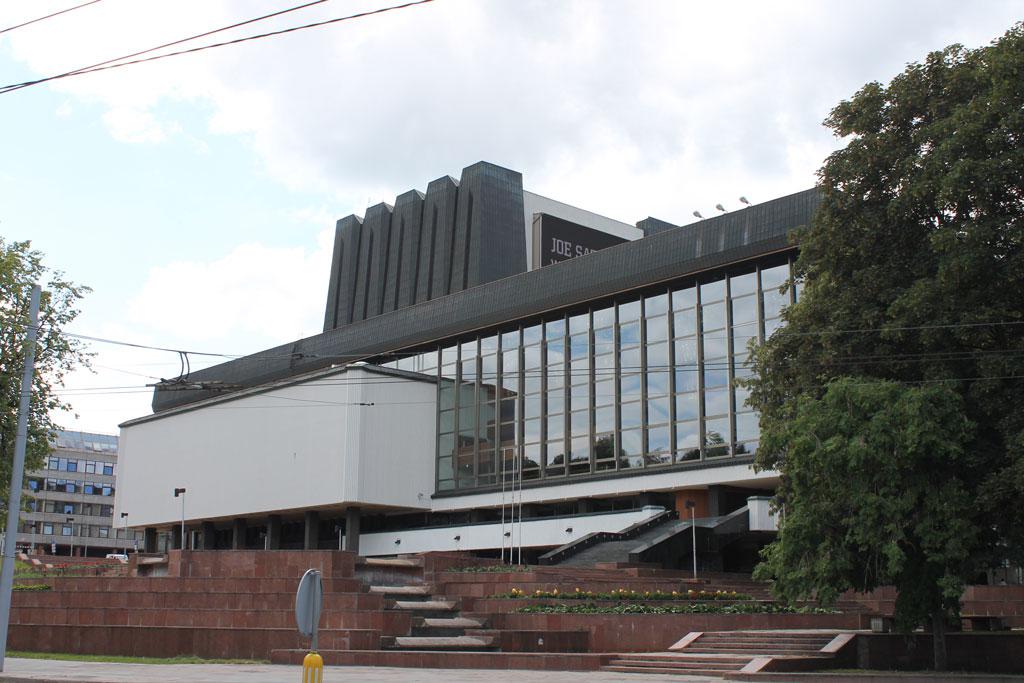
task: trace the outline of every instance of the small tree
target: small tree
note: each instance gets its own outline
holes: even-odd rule
[[[50,441],[56,428],[51,415],[60,410],[69,410],[70,406],[57,395],[55,388],[61,385],[66,374],[77,366],[88,365],[88,355],[78,340],[64,336],[61,330],[78,315],[77,302],[90,290],[65,280],[62,273],[44,268],[41,252],[31,250],[29,242],[6,242],[0,237],[0,497],[5,511],[9,492],[24,363],[24,339],[29,317],[29,299],[32,286],[40,283],[43,287],[39,313],[35,369],[31,398],[25,466],[25,472],[41,467],[50,449]]]
[[[761,412],[762,440],[756,466],[779,471],[785,516],[776,543],[768,548],[761,575],[774,574],[783,596],[834,599],[843,590],[893,583],[900,592],[896,607],[898,623],[906,629],[929,613],[936,631],[936,667],[945,668],[941,615],[954,614],[962,586],[1003,559],[1024,560],[1024,411],[1019,407],[1024,374],[1024,28],[1020,24],[990,46],[972,51],[955,45],[910,65],[887,86],[872,82],[833,110],[825,123],[849,144],[829,157],[819,173],[822,202],[810,226],[800,234],[796,279],[803,284],[799,301],[784,312],[785,326],[756,351],[750,403]]]

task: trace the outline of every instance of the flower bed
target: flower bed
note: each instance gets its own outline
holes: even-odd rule
[[[711,591],[697,590],[675,591],[641,591],[622,589],[606,592],[583,591],[579,588],[569,592],[561,592],[557,589],[549,591],[537,590],[531,593],[513,587],[509,593],[499,594],[491,597],[512,599],[529,598],[547,598],[577,600],[609,600],[624,601],[628,600],[661,601],[693,600],[706,601],[740,601],[753,600],[752,596],[734,591]]]
[[[591,602],[580,604],[563,604],[531,605],[520,608],[516,612],[527,614],[713,614],[841,614],[836,610],[809,606],[795,607],[773,603],[755,602],[745,602],[729,604],[699,603],[692,603],[677,605],[652,605],[632,603],[613,605],[601,605]]]
[[[444,570],[445,572],[490,573],[511,573],[532,571],[531,567],[524,565],[482,565],[478,566],[464,566],[450,567]]]

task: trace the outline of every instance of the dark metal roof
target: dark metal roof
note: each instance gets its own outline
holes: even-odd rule
[[[812,189],[628,242],[546,267],[505,278],[357,322],[192,373],[189,382],[218,382],[247,388],[346,362],[420,345],[669,280],[791,247],[790,232],[809,223],[820,199],[817,190]],[[155,389],[152,407],[158,412],[225,393],[217,390],[167,390]]]

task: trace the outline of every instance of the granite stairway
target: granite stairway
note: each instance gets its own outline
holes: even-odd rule
[[[623,673],[649,673],[688,675],[721,676],[731,672],[753,672],[761,670],[772,659],[830,659],[844,645],[852,639],[852,635],[831,631],[733,631],[725,632],[690,633],[671,648],[669,652],[620,654],[601,669]]]
[[[423,582],[422,560],[405,558],[383,559],[369,558],[362,561],[364,573],[371,582],[368,592],[385,597],[385,610],[397,611],[411,615],[411,628],[408,635],[381,636],[381,649],[403,651],[440,651],[483,652],[496,650],[494,635],[485,630],[485,622],[479,619],[463,617],[459,611],[460,599],[452,600],[433,595],[433,587]]]

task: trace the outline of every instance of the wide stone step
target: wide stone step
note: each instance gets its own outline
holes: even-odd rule
[[[389,649],[440,650],[481,650],[493,647],[494,639],[488,636],[399,636],[391,638],[382,638],[382,647]]]
[[[679,671],[697,669],[707,670],[711,669],[723,671],[739,671],[749,660],[744,659],[740,662],[732,662],[709,659],[672,660],[666,659],[647,660],[637,659],[613,659],[608,666],[634,667],[646,669],[655,668],[681,670]]]
[[[441,618],[428,617],[415,620],[413,626],[418,626],[432,628],[451,628],[474,629],[479,629],[484,627],[484,620],[464,617]]]
[[[659,667],[661,668],[650,668],[626,666],[603,666],[600,670],[619,673],[644,674],[654,674],[654,673],[693,676],[701,675],[717,677],[722,677],[723,671],[719,669],[690,669],[682,670],[675,668]]]
[[[457,607],[456,601],[440,600],[424,600],[420,601],[398,600],[393,603],[393,609],[403,610],[439,612],[454,611]]]
[[[414,567],[423,567],[423,562],[422,558],[363,558],[358,562],[364,566],[381,567],[401,568]]]
[[[422,596],[427,596],[431,594],[432,590],[432,586],[422,585],[404,585],[400,586],[369,586],[369,593],[389,595]]]
[[[728,654],[719,654],[691,655],[682,651],[678,653],[621,653],[616,655],[616,659],[627,662],[640,661],[673,662],[678,661],[710,661],[720,663],[727,663],[744,665],[750,661],[751,657]]]
[[[694,643],[707,646],[714,645],[744,646],[753,645],[790,645],[802,647],[809,647],[818,648],[826,646],[833,638],[812,640],[807,639],[785,638],[713,638],[701,637]]]
[[[817,650],[790,648],[723,648],[691,646],[685,649],[686,652],[694,654],[709,654],[730,653],[748,655],[750,659],[757,656],[774,655],[790,655],[813,656],[819,653]]]

